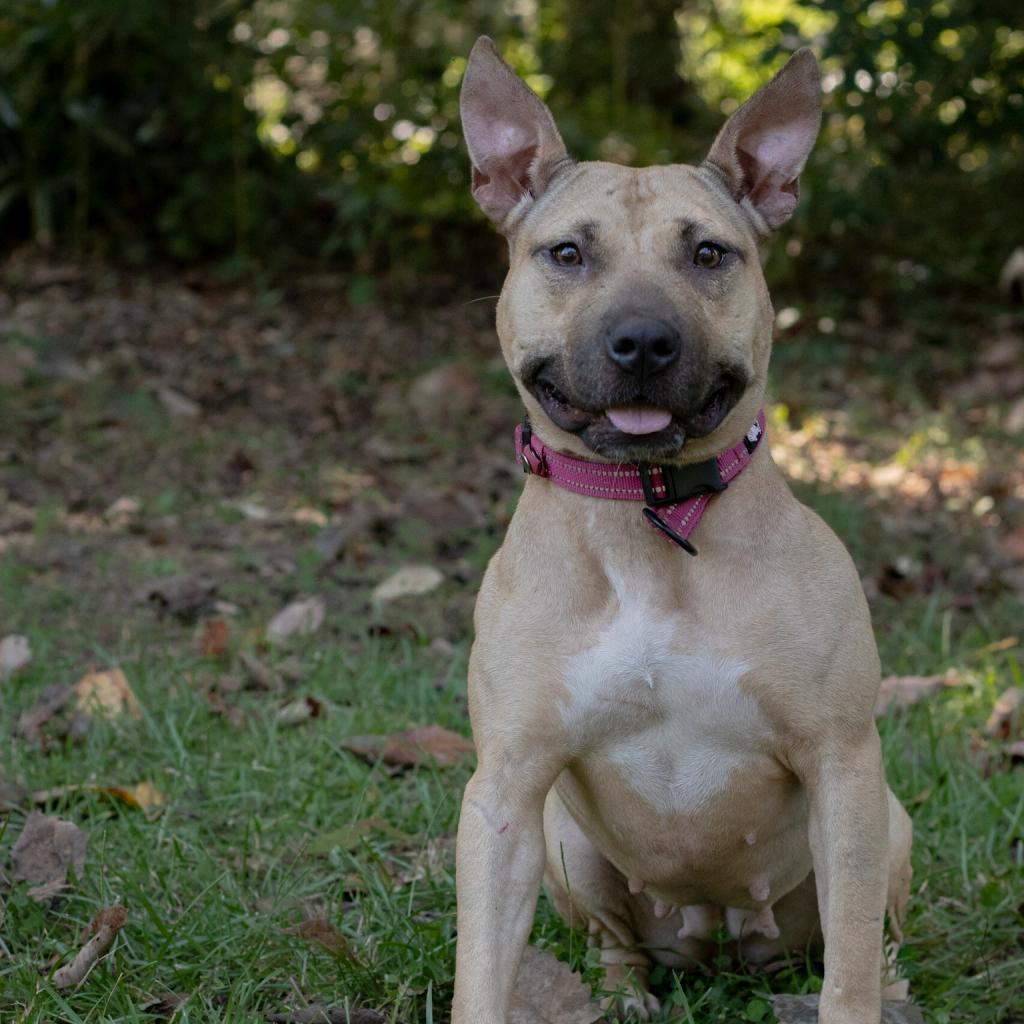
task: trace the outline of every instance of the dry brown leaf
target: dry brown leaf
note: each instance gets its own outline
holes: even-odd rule
[[[985,726],[985,733],[990,737],[1003,740],[1010,740],[1018,733],[1021,722],[1021,709],[1024,696],[1024,690],[1016,687],[1010,687],[997,700]]]
[[[817,1024],[819,995],[774,995],[772,999],[772,1005],[779,1024]],[[881,1024],[924,1024],[924,1019],[919,1008],[912,1004],[886,1000],[882,1006]]]
[[[1024,562],[1024,527],[1020,527],[1002,536],[1000,541],[1000,545],[1005,553],[1016,562]]]
[[[1012,404],[1004,420],[1004,428],[1007,433],[1016,433],[1024,431],[1024,398],[1020,398]]]
[[[177,992],[168,992],[162,995],[152,998],[142,1004],[139,1008],[145,1013],[163,1019],[173,1017],[176,1012],[189,998],[189,993]]]
[[[444,575],[435,567],[427,565],[408,565],[398,570],[374,588],[370,598],[377,603],[384,603],[410,596],[418,596],[431,592],[444,582]]]
[[[312,634],[322,625],[326,612],[326,606],[323,597],[313,596],[308,598],[298,599],[290,603],[273,617],[267,628],[266,634],[269,640],[278,641],[292,637]]]
[[[283,706],[277,712],[274,719],[279,726],[291,726],[300,724],[313,718],[319,717],[326,712],[326,705],[317,698],[310,696],[304,696]]]
[[[122,906],[101,909],[90,926],[90,937],[71,962],[53,973],[52,982],[55,988],[62,989],[76,986],[82,982],[89,972],[111,948],[118,932],[123,928],[127,920],[127,913]]]
[[[0,775],[0,814],[5,814],[20,807],[29,800],[29,791],[19,783],[10,781]]]
[[[920,676],[891,676],[882,679],[875,707],[875,716],[883,716],[892,708],[907,708],[945,688],[953,688],[963,684],[963,678],[953,669],[942,675]]]
[[[142,717],[142,712],[137,700],[123,671],[119,668],[89,672],[78,681],[73,688],[76,699],[77,708],[96,717],[114,719],[125,713],[137,720]]]
[[[129,806],[149,810],[162,806],[166,803],[166,798],[160,790],[149,782],[142,782],[130,787],[116,786],[107,786],[96,784],[69,784],[35,791],[30,794],[32,802],[36,804],[45,804],[57,799],[81,793],[93,793],[108,796]]]
[[[17,634],[11,634],[0,640],[0,682],[3,682],[31,663],[32,659],[31,648],[27,637]]]
[[[196,419],[200,417],[202,411],[200,406],[190,398],[167,386],[162,386],[157,389],[157,397],[168,413],[173,417],[184,419]]]
[[[242,652],[239,657],[240,662],[249,680],[259,688],[270,691],[279,691],[285,688],[281,677],[254,655],[247,652]]]
[[[408,401],[415,413],[417,422],[450,423],[455,419],[470,414],[481,400],[481,388],[479,380],[471,368],[463,362],[453,362],[435,367],[416,378],[409,389]]]
[[[405,768],[416,767],[433,762],[440,766],[452,765],[475,752],[474,744],[459,734],[436,725],[429,725],[389,735],[367,735],[350,737],[341,743],[344,748],[369,763],[383,762],[388,765]]]
[[[224,717],[233,728],[238,729],[243,728],[245,721],[245,717],[240,709],[227,701],[221,689],[215,685],[207,687],[202,693],[211,712]]]
[[[220,658],[228,648],[230,633],[230,627],[226,620],[219,618],[207,620],[203,625],[202,631],[199,640],[199,652],[203,657]]]
[[[193,622],[203,612],[213,606],[217,589],[216,583],[207,577],[187,574],[157,579],[144,584],[139,591],[139,599],[154,604],[160,609],[185,622]]]
[[[550,953],[529,945],[525,951],[513,989],[508,1024],[592,1024],[603,1017],[602,1010],[577,974]]]
[[[36,901],[45,900],[67,886],[68,868],[73,869],[76,877],[80,877],[84,869],[88,839],[84,832],[71,822],[33,811],[28,817],[11,853],[14,880],[35,883],[27,894]]]
[[[43,692],[33,707],[22,712],[18,718],[17,734],[30,742],[38,742],[45,745],[45,739],[42,730],[57,715],[63,710],[74,694],[73,687],[62,684],[54,684]],[[88,726],[88,716],[79,713],[77,732],[83,732]],[[67,733],[69,729],[64,729],[62,733]]]
[[[1012,252],[1003,266],[1000,273],[999,284],[1000,291],[1009,299],[1018,303],[1024,302],[1024,247],[1018,247]]]
[[[354,963],[359,964],[358,958],[354,953],[346,939],[331,922],[323,918],[314,918],[305,920],[300,923],[285,930],[287,934],[297,935],[306,940],[317,944],[333,955],[342,957]]]

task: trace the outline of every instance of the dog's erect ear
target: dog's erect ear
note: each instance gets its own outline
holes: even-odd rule
[[[566,158],[566,150],[550,112],[544,104],[499,56],[489,37],[479,37],[471,52],[463,80],[460,99],[462,125],[472,163],[472,194],[486,215],[501,228],[524,196],[536,197],[541,194],[557,164]]]
[[[722,173],[730,190],[738,202],[756,212],[769,229],[777,228],[791,216],[796,206],[799,192],[799,177],[821,127],[821,85],[817,61],[809,49],[798,50],[769,83],[758,91],[731,116],[718,134],[706,160]]]

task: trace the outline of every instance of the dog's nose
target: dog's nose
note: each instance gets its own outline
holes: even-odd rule
[[[609,357],[627,372],[644,380],[664,371],[679,358],[681,346],[679,333],[662,321],[651,318],[634,318],[618,324],[610,332],[606,343]]]

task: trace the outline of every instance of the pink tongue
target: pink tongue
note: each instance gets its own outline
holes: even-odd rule
[[[672,417],[669,411],[648,405],[630,405],[606,410],[607,417],[616,428],[624,433],[636,435],[648,434],[659,431],[667,427],[671,422]]]

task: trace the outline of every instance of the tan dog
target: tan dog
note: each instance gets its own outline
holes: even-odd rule
[[[457,839],[458,942],[453,1024],[503,1024],[543,876],[561,913],[600,946],[607,990],[641,1018],[658,1010],[646,982],[651,959],[679,968],[710,958],[724,933],[748,962],[765,961],[824,940],[823,1024],[878,1024],[883,970],[883,921],[887,909],[896,942],[910,884],[910,821],[885,783],[873,708],[879,683],[879,660],[858,575],[842,544],[814,513],[797,503],[762,443],[745,469],[710,505],[695,536],[700,556],[693,558],[644,522],[638,503],[586,497],[531,475],[502,547],[491,562],[479,595],[469,677],[471,714],[479,764],[465,794]],[[496,314],[501,346],[537,436],[551,448],[601,462],[696,464],[741,441],[763,403],[774,318],[757,251],[767,235],[787,219],[797,203],[798,177],[820,127],[820,85],[815,58],[804,50],[727,121],[703,165],[642,168],[571,162],[547,108],[481,38],[470,57],[461,95],[476,200],[510,241],[510,267]]]

